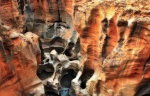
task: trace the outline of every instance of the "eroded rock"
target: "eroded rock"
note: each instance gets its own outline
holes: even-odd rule
[[[1,51],[0,60],[1,69],[0,82],[0,95],[16,96],[25,95],[32,95],[39,96],[43,94],[45,89],[45,95],[51,95],[56,96],[60,95],[83,96],[128,96],[149,95],[149,84],[150,80],[149,61],[150,54],[149,53],[150,47],[149,40],[150,42],[149,21],[150,23],[149,15],[150,17],[149,1],[135,0],[128,0],[124,1],[120,0],[100,0],[102,1],[94,0],[14,0],[0,0],[0,39],[1,37],[0,46],[0,53]],[[39,35],[39,40],[38,38],[35,34]],[[11,90],[9,93],[6,91]],[[41,55],[39,54],[41,49]],[[43,62],[40,62],[41,58]],[[38,44],[40,40],[40,45]]]

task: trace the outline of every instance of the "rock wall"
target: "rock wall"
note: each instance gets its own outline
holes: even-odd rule
[[[0,95],[5,96],[52,96],[101,96],[150,96],[150,90],[150,49],[150,0],[107,0],[0,0],[0,72]]]

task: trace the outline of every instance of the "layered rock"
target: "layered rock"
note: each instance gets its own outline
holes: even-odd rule
[[[40,50],[38,40],[38,36],[29,32],[24,35],[20,33],[11,32],[14,33],[9,36],[11,37],[8,37],[2,36],[1,41],[1,55],[0,64],[1,68],[0,87],[0,94],[4,96],[10,96],[8,95],[17,96],[22,95],[26,96],[34,93],[35,96],[40,96],[43,94],[44,96],[44,87],[40,79],[37,77],[36,72],[39,64],[41,60]],[[9,89],[9,93],[8,91]],[[17,34],[19,35],[16,35]]]
[[[143,96],[150,93],[149,81],[150,77],[149,72],[150,54],[149,49],[150,51],[150,17],[149,0],[144,1],[140,0],[125,0],[84,0],[0,0],[0,16],[1,46],[1,69],[3,70],[0,80],[2,82],[0,88],[0,94],[8,96],[11,94],[14,96],[30,94],[35,94],[35,96],[40,96],[43,94],[44,90],[43,86],[45,86],[46,95],[58,95],[65,96],[69,94],[79,96]],[[13,90],[9,93],[5,91],[9,89]],[[40,39],[38,43],[38,39],[37,34]],[[9,76],[5,81],[5,77]],[[33,32],[31,34],[27,31]],[[41,48],[41,54],[39,53]],[[42,63],[40,60],[42,57]],[[63,81],[68,81],[67,83]],[[38,92],[37,90],[42,90]]]

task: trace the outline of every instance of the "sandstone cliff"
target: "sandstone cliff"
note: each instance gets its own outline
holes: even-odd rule
[[[97,0],[0,0],[0,96],[67,96],[139,96],[150,96],[150,0]]]

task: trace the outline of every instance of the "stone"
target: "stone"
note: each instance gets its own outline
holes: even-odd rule
[[[11,32],[10,37],[11,39],[15,39],[19,37],[19,33],[15,32]]]
[[[95,0],[0,0],[0,38],[2,38],[1,42],[0,55],[0,80],[0,96],[20,96],[33,95],[37,96],[46,95],[53,95],[57,96],[62,95],[67,95],[72,92],[72,96],[142,96],[149,95],[150,70],[150,42],[149,44],[150,38],[150,1],[148,0]],[[10,34],[14,35],[12,37],[17,39],[10,39]],[[71,88],[65,89],[66,86]],[[21,31],[24,27],[25,31]],[[18,32],[17,34],[12,32]],[[9,93],[8,90],[12,90]]]

